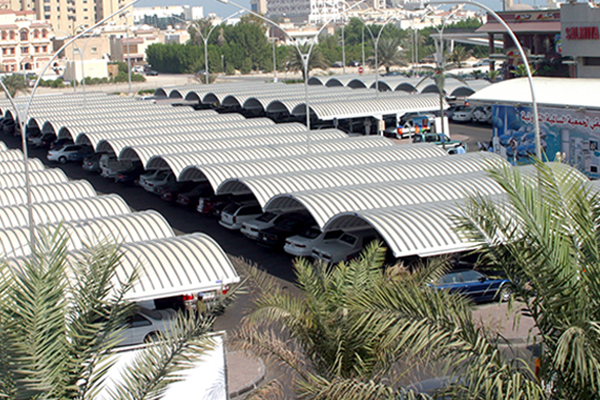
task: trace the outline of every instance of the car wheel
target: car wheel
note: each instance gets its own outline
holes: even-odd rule
[[[59,157],[58,161],[60,162],[58,163],[65,164],[66,164],[67,160],[67,158],[63,156],[62,156],[60,157]]]
[[[509,286],[503,286],[500,292],[500,298],[501,302],[507,302],[511,299],[513,295],[513,291],[511,287]]]
[[[144,339],[144,343],[149,344],[147,343],[152,343],[160,340],[161,338],[161,334],[158,332],[152,332],[148,334],[147,334]]]

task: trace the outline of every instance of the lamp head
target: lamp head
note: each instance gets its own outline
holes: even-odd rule
[[[229,0],[217,0],[220,2],[225,4],[229,3]]]

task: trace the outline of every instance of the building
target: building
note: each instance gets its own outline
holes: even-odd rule
[[[57,32],[67,35],[71,35],[93,25],[127,4],[127,0],[5,0],[5,7],[12,10],[25,11],[35,11],[35,19],[48,22],[52,25]],[[130,12],[126,18],[126,24],[133,24],[133,19]],[[120,19],[122,16],[115,16],[115,20]]]
[[[52,52],[51,38],[53,34],[52,26],[45,22],[35,20],[35,13],[32,11],[22,11],[0,10],[0,37],[1,59],[2,71],[6,72],[27,71],[35,71],[41,68],[50,60]]]
[[[142,7],[135,7],[133,10],[133,20],[136,25],[143,24],[153,26],[159,29],[166,29],[170,25],[175,25],[182,22],[180,20],[189,21],[194,21],[204,18],[203,7],[192,7],[185,5],[186,6]]]
[[[571,65],[571,77],[586,78],[600,78],[600,38],[599,34],[600,24],[600,9],[596,3],[581,2],[563,3],[560,11],[561,25],[561,44],[562,56],[568,59],[569,65]]]
[[[250,4],[250,8],[252,11],[263,15],[267,13],[267,0],[251,0]]]
[[[110,45],[110,57],[111,61],[125,61],[130,60],[132,65],[141,64],[145,63],[146,48],[152,44],[160,42],[158,32],[153,27],[147,26],[139,26],[127,33],[127,27],[119,31],[115,31],[107,32]]]

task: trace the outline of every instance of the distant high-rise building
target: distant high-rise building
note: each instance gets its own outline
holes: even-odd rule
[[[250,8],[252,11],[263,15],[267,13],[267,0],[251,0],[250,4]]]
[[[182,23],[182,20],[187,21],[192,21],[202,19],[204,16],[202,6],[191,7],[186,5],[184,6],[167,6],[145,7],[135,7],[133,13],[133,19],[135,24],[144,24],[153,26],[160,29],[165,29],[170,25],[176,25]]]
[[[34,11],[37,20],[47,21],[53,26],[57,34],[70,35],[93,25],[116,11],[121,7],[127,4],[128,0],[5,0],[3,4],[5,8],[17,11]],[[114,17],[113,21],[121,20],[119,23],[129,24],[133,24],[133,17],[130,9],[125,17],[118,15]]]

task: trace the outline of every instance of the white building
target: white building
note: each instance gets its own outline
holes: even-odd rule
[[[561,26],[561,53],[563,57],[571,57],[574,63],[571,73],[571,77],[586,78],[600,78],[600,9],[596,3],[591,3],[585,2],[579,3],[575,2],[573,3],[563,3],[560,10]]]
[[[167,19],[173,16],[180,17],[187,21],[202,19],[204,15],[202,6],[197,6],[191,7],[187,5],[182,6],[166,6],[144,7],[133,7],[133,20],[135,24],[143,24],[147,17],[161,19]]]

